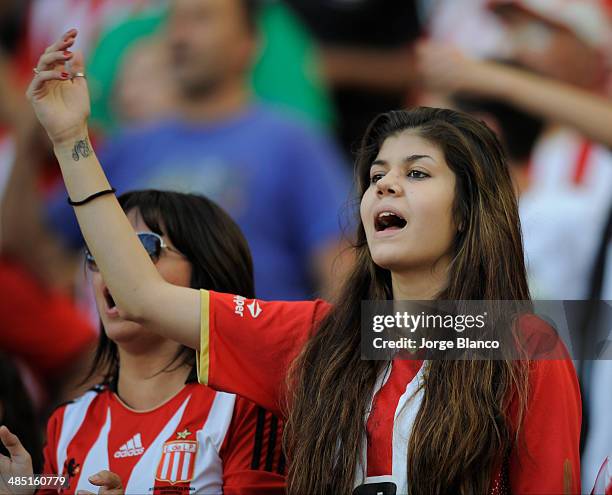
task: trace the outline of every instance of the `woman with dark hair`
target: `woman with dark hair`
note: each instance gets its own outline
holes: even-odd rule
[[[205,290],[197,291],[166,283],[141,250],[90,146],[87,132],[88,96],[81,55],[76,54],[70,73],[65,72],[63,53],[77,34],[72,30],[42,56],[28,94],[38,116],[51,139],[84,236],[97,261],[121,315],[199,351],[199,379],[214,388],[238,393],[288,416],[289,493],[295,494],[446,493],[580,493],[578,456],[580,401],[574,369],[570,360],[526,361],[515,360],[445,361],[369,361],[360,359],[360,303],[364,300],[529,300],[513,185],[498,141],[485,125],[457,111],[424,108],[384,114],[371,123],[356,164],[361,205],[355,266],[335,307],[323,302],[267,302]]]
[[[195,355],[191,349],[156,334],[146,325],[122,319],[90,252],[86,249],[86,259],[102,324],[98,347],[89,377],[104,375],[103,384],[56,410],[48,422],[44,473],[68,478],[70,487],[65,493],[89,490],[101,485],[108,489],[125,489],[126,493],[182,493],[189,490],[199,493],[284,493],[285,486],[279,442],[269,441],[270,435],[280,435],[278,419],[247,400],[197,384]],[[178,286],[197,288],[212,288],[254,296],[252,264],[248,246],[238,227],[220,207],[202,196],[162,191],[137,191],[120,196],[119,201],[139,239],[163,279]],[[7,438],[5,430],[0,437]]]

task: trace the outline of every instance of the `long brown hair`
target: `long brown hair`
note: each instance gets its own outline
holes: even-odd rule
[[[355,248],[356,264],[330,313],[293,365],[288,378],[291,392],[285,445],[291,460],[288,483],[290,494],[346,494],[351,492],[366,429],[366,418],[376,380],[385,363],[360,359],[360,301],[393,299],[390,272],[376,265],[369,252],[363,226],[360,222]],[[439,146],[456,177],[454,212],[456,225],[461,225],[453,246],[454,255],[448,274],[448,284],[438,297],[444,300],[529,300],[517,206],[508,169],[498,139],[484,124],[465,114],[446,109],[419,108],[409,111],[394,111],[380,115],[369,125],[356,160],[356,178],[360,198],[369,186],[369,169],[385,139],[407,129]],[[519,424],[526,401],[527,366],[507,359],[495,361],[429,361],[425,373],[423,401],[413,426],[408,448],[407,480],[411,493],[437,495],[445,493],[482,494],[490,489],[492,475],[517,440],[519,431],[510,424]],[[509,418],[508,406],[510,396],[518,401],[518,417]]]

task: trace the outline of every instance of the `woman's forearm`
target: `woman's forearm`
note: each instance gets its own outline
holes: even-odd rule
[[[540,76],[527,71],[495,62],[485,62],[469,58],[452,46],[433,42],[422,42],[417,48],[417,66],[422,82],[428,89],[451,94],[462,93],[505,101],[523,110],[576,129],[593,140],[612,147],[612,103],[610,99],[550,78]]]
[[[195,349],[199,348],[200,297],[199,291],[189,288],[175,286],[165,281],[158,272],[139,240],[115,196],[109,194],[74,208],[84,238],[116,303],[121,317],[138,323],[159,334]],[[110,185],[92,148],[86,132],[79,136],[55,145],[54,150],[58,160],[69,196],[74,201],[80,201],[99,191],[110,189]]]
[[[145,318],[143,304],[148,298],[147,292],[153,287],[165,283],[138,240],[126,216],[114,195],[106,195],[74,208],[84,238],[104,276],[105,281],[124,317],[131,320],[139,321]],[[95,154],[86,133],[78,137],[54,146],[54,151],[59,162],[68,194],[73,201],[79,201],[97,192],[110,189],[111,187]]]
[[[549,120],[573,127],[593,140],[612,147],[612,101],[604,97],[565,84],[523,71],[493,63],[488,85],[492,90],[493,95],[501,98],[525,110]]]
[[[165,281],[158,272],[139,240],[115,196],[109,194],[95,199],[74,209],[84,238],[116,303],[121,317],[141,324],[165,337],[169,338],[195,349],[199,347],[200,298],[198,290],[175,286]],[[86,132],[79,136],[55,145],[54,150],[58,160],[69,196],[74,201],[80,201],[99,191],[110,189],[110,185],[92,148]]]
[[[109,194],[95,199],[85,204],[75,207],[76,216],[84,238],[117,305],[120,317],[139,323],[163,336],[195,349],[199,347],[200,298],[198,290],[175,286],[165,281],[159,273],[137,237],[115,195]],[[73,201],[80,201],[97,192],[110,189],[110,185],[92,148],[86,132],[77,137],[54,145],[54,150],[60,166],[68,194]]]
[[[33,142],[24,142],[18,137],[15,158],[0,207],[0,252],[18,260],[22,265],[46,287],[69,292],[74,283],[74,274],[78,261],[75,255],[67,251],[61,243],[44,225],[42,205],[36,185],[37,163],[40,159],[32,150]]]
[[[197,290],[172,285],[161,277],[133,230],[116,197],[110,194],[96,198],[74,208],[84,238],[117,305],[120,317],[140,323],[158,334],[194,348],[198,348],[200,321],[200,298]],[[37,116],[53,144],[69,196],[74,201],[82,201],[97,193],[110,189],[110,185],[95,155],[88,138],[87,121],[90,111],[89,93],[84,72],[85,65],[82,53],[69,51],[78,36],[77,29],[70,29],[41,55],[27,93]],[[71,60],[70,70],[65,64]]]

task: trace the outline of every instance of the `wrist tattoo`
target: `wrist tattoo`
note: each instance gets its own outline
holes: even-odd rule
[[[90,146],[89,142],[87,138],[85,138],[76,142],[72,150],[72,157],[74,161],[79,161],[80,157],[85,158],[89,157],[92,153],[92,150]]]

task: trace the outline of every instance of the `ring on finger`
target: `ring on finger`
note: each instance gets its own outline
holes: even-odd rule
[[[81,78],[86,78],[86,75],[82,72],[75,72],[72,76],[72,78],[83,77]]]

